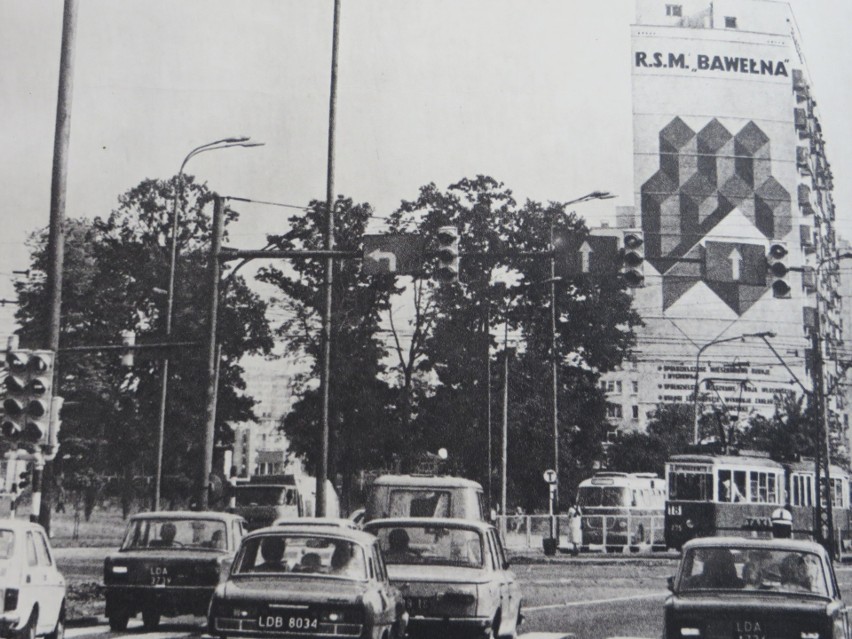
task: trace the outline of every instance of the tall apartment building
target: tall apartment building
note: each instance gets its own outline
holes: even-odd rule
[[[838,377],[837,350],[842,340],[835,240],[835,209],[832,197],[832,177],[821,127],[793,16],[787,3],[758,0],[636,0],[636,22],[632,27],[632,65],[635,208],[618,212],[619,223],[643,233],[645,250],[645,286],[635,291],[635,306],[644,320],[633,359],[601,381],[609,399],[609,418],[620,429],[642,429],[658,404],[694,402],[697,379],[699,408],[720,407],[739,420],[754,412],[771,415],[778,391],[811,389],[810,335],[818,326],[827,388],[833,388]],[[776,261],[793,269],[778,279],[766,267]],[[841,395],[835,392],[828,405],[833,412],[844,410]],[[777,356],[757,334],[773,333],[768,339]]]
[[[246,392],[258,402],[254,408],[259,422],[234,424],[235,439],[233,449],[232,464],[241,476],[280,474],[303,474],[301,462],[288,456],[288,443],[286,438],[278,429],[281,418],[290,411],[292,397],[290,386],[293,369],[284,361],[254,357],[244,360]]]

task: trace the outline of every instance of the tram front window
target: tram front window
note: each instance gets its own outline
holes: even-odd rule
[[[689,472],[673,469],[669,475],[669,496],[671,500],[690,501],[712,501],[712,489],[713,475],[709,472]]]

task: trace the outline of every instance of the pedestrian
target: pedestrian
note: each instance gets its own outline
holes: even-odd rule
[[[520,534],[524,528],[525,516],[524,509],[519,505],[515,508],[515,524],[514,529]]]
[[[62,474],[57,479],[57,496],[56,513],[65,513],[65,508],[66,494]]]
[[[578,554],[582,546],[582,513],[578,504],[573,503],[569,508],[567,513],[569,518],[569,523],[568,540],[574,554]]]

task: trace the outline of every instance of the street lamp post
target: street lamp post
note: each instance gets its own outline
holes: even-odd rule
[[[554,515],[551,519],[551,539],[556,541],[558,546],[558,521],[557,517],[559,500],[559,458],[558,399],[557,339],[556,320],[556,284],[557,280],[555,262],[555,222],[554,215],[550,216],[550,274],[549,278],[550,286],[550,320],[551,336],[550,351],[551,369],[552,431],[554,443],[553,458],[553,469],[557,475],[553,487],[553,509]],[[561,208],[586,201],[611,199],[616,196],[606,191],[593,191],[583,196],[560,204]]]
[[[714,339],[700,347],[696,355],[695,368],[694,390],[693,397],[694,421],[693,444],[699,444],[699,419],[698,408],[699,386],[700,382],[699,377],[700,358],[704,351],[713,346],[718,344],[740,340],[753,337],[758,338],[774,337],[774,333],[770,332],[760,332],[758,333],[747,333],[731,337]]]
[[[169,277],[167,292],[167,304],[165,322],[165,342],[169,341],[172,329],[178,229],[179,223],[180,205],[184,169],[190,159],[203,152],[234,147],[249,147],[262,146],[264,143],[250,142],[249,136],[236,136],[222,139],[198,146],[189,152],[182,162],[176,178],[173,204],[170,246]],[[164,440],[164,433],[169,371],[168,350],[162,362],[162,368],[158,426],[157,456],[154,493],[154,510],[159,510],[160,505]]]

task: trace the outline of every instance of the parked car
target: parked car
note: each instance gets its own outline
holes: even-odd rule
[[[141,612],[144,628],[151,631],[158,626],[161,617],[191,614],[202,616],[206,614],[210,598],[217,585],[226,578],[238,546],[245,532],[245,521],[241,516],[217,512],[168,512],[163,511],[132,515],[121,548],[106,558],[104,565],[104,582],[106,594],[106,614],[112,631],[126,630],[129,619]]]
[[[516,637],[522,618],[522,595],[516,578],[510,568],[500,536],[495,528],[488,523],[448,518],[425,520],[418,518],[375,519],[365,525],[365,530],[378,538],[391,580],[402,592],[409,615],[409,635],[414,638],[459,636],[482,637]]]
[[[708,637],[726,637],[732,639],[749,639],[769,637],[788,637],[798,639],[850,639],[850,627],[847,609],[842,600],[830,558],[821,545],[805,540],[711,537],[695,539],[684,544],[677,574],[669,580],[672,593],[664,604],[664,639],[704,639]]]
[[[9,638],[33,639],[38,635],[43,635],[50,639],[64,639],[65,621],[66,584],[63,575],[58,571],[48,538],[43,528],[38,524],[12,519],[1,519],[0,524],[0,593],[3,605],[0,615],[0,637]]]
[[[377,639],[402,639],[406,634],[407,616],[400,593],[390,583],[376,538],[363,532],[345,527],[306,524],[302,526],[276,526],[254,531],[244,538],[227,581],[219,586],[211,599],[208,617],[208,634],[220,637],[261,636],[291,637],[320,636],[341,636]]]

